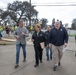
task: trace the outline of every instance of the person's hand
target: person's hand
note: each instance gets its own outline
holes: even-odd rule
[[[23,33],[22,31],[22,35],[25,35],[24,31]]]
[[[64,43],[64,47],[67,47],[67,43]]]
[[[20,36],[16,36],[16,37],[19,41],[20,37]]]
[[[34,42],[34,39],[32,39],[32,42]]]
[[[52,46],[52,44],[49,44],[49,48],[53,47]]]

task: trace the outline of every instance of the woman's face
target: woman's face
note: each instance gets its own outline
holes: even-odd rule
[[[49,26],[47,26],[47,30],[50,31],[51,29],[51,27]]]
[[[37,31],[41,30],[36,26],[35,25],[35,30]]]

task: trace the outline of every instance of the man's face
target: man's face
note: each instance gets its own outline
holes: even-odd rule
[[[58,29],[60,28],[60,22],[56,22],[55,24],[55,28]]]
[[[23,27],[24,25],[23,21],[22,23],[21,21],[19,24],[19,27]]]

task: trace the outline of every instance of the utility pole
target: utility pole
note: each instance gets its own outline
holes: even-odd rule
[[[29,0],[30,6],[30,22],[29,23],[31,27],[31,0]]]

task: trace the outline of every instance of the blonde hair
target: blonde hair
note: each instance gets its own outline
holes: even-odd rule
[[[36,24],[35,26],[40,29],[41,29],[41,25],[40,24]]]

